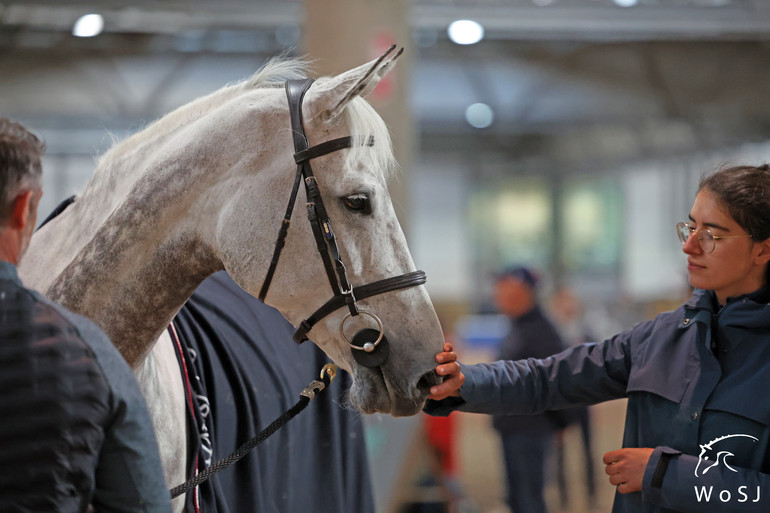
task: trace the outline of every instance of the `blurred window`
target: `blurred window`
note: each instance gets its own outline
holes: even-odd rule
[[[535,178],[508,178],[502,181],[486,184],[474,193],[470,202],[472,237],[480,269],[492,271],[513,263],[542,267],[548,264],[552,246],[552,205],[546,180]]]
[[[562,231],[561,260],[568,273],[591,271],[608,271],[619,266],[622,243],[622,227],[623,221],[622,192],[616,178],[611,177],[567,179],[561,196]]]

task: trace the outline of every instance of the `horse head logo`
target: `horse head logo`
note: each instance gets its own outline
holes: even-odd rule
[[[735,455],[727,450],[718,450],[719,442],[730,438],[741,437],[749,438],[756,442],[759,440],[752,435],[742,434],[732,434],[716,438],[706,444],[700,445],[701,451],[699,455],[699,460],[695,470],[695,477],[702,477],[711,469],[721,463],[727,468],[734,472],[738,471],[732,467],[727,463],[727,458]]]

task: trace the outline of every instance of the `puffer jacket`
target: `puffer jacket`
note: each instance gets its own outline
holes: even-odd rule
[[[647,447],[655,449],[645,471],[642,492],[616,495],[612,513],[719,512],[770,512],[770,303],[770,291],[763,289],[753,294],[730,299],[721,309],[711,291],[695,290],[690,300],[673,312],[664,313],[598,344],[583,344],[548,358],[460,366],[467,380],[460,391],[462,397],[428,402],[424,411],[434,415],[446,415],[455,410],[492,414],[506,413],[527,414],[576,405],[587,405],[627,396],[628,402],[623,447]]]

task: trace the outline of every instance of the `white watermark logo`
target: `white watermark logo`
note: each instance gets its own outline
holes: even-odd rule
[[[750,439],[754,443],[758,442],[758,438],[747,434],[732,434],[716,438],[706,444],[700,445],[701,451],[699,455],[699,460],[694,472],[696,477],[702,477],[712,469],[720,465],[733,472],[737,472],[727,460],[735,455],[728,450],[720,449],[723,445],[719,442],[732,438],[741,437]],[[710,502],[713,497],[723,503],[730,502],[734,496],[730,490],[724,489],[715,494],[714,486],[694,486],[696,498],[699,503],[703,501]],[[739,486],[735,494],[738,502],[746,502],[750,500],[747,486]],[[760,487],[757,486],[755,498],[751,499],[751,502],[759,502],[760,498]]]
[[[745,434],[732,434],[716,438],[706,444],[700,445],[701,450],[698,463],[695,469],[695,477],[701,477],[714,467],[719,465],[720,463],[733,472],[738,472],[727,463],[727,458],[734,456],[732,452],[725,450],[719,450],[720,442],[727,439],[738,437],[745,437],[757,442],[757,438],[751,435]]]

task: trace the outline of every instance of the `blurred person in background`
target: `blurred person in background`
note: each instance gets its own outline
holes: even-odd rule
[[[104,333],[93,323],[25,288],[18,277],[16,268],[30,241],[36,221],[38,203],[42,195],[41,157],[45,147],[38,138],[19,124],[0,117],[0,196],[3,200],[0,233],[0,437],[0,509],[3,513],[42,512],[81,513],[93,509],[99,512],[171,512],[170,495],[166,487],[155,437],[145,403],[133,374],[128,365]]]
[[[504,413],[493,417],[493,426],[500,433],[506,474],[507,502],[512,513],[544,513],[548,512],[543,493],[546,480],[546,464],[552,448],[555,434],[567,424],[563,412],[545,412],[540,414],[527,416]],[[510,319],[510,329],[500,344],[497,357],[502,360],[516,360],[530,358],[545,358],[561,351],[565,347],[556,328],[538,303],[537,295],[538,275],[527,267],[511,267],[496,275],[494,290],[494,300],[499,311]]]
[[[765,393],[770,379],[770,291],[767,265],[770,260],[770,165],[728,167],[702,179],[687,221],[676,224],[676,233],[684,246],[690,283],[695,289],[690,299],[677,309],[660,315],[597,344],[583,344],[544,360],[499,361],[490,364],[460,365],[450,343],[437,356],[437,372],[445,378],[444,382],[431,388],[431,399],[425,408],[428,413],[445,415],[455,410],[478,412],[528,414],[558,408],[628,397],[623,447],[604,454],[605,471],[616,490],[613,513],[716,512],[770,512],[770,394]],[[643,235],[645,226],[627,227]]]
[[[595,340],[584,314],[582,302],[570,287],[561,287],[551,296],[550,305],[550,313],[568,347],[572,347]],[[584,471],[587,501],[590,509],[594,509],[596,500],[595,470],[593,448],[590,410],[586,405],[570,409],[574,417],[575,423],[579,426],[582,455],[584,459]],[[555,444],[557,465],[556,469],[562,508],[566,509],[570,501],[569,489],[566,477],[565,438],[563,430],[557,435]]]

